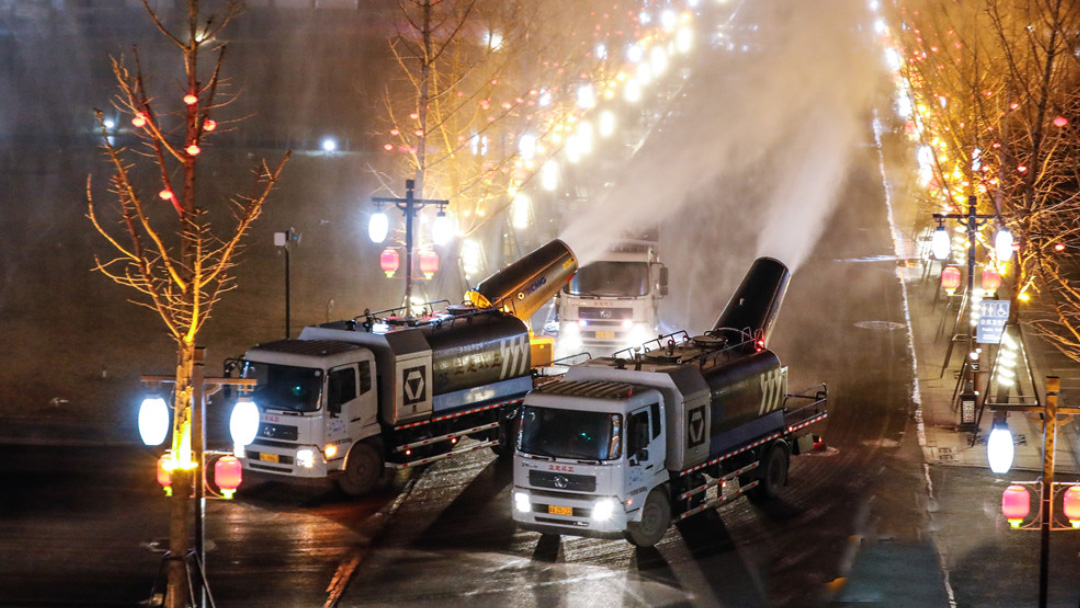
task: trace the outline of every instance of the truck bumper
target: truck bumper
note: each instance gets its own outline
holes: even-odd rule
[[[579,496],[532,490],[515,486],[512,495],[513,519],[520,528],[541,533],[612,539],[624,538],[628,518],[622,503],[613,497],[583,495]],[[601,502],[611,503],[610,517],[598,520],[594,515]]]
[[[296,449],[288,448],[271,448],[263,446],[253,445],[247,447],[242,455],[238,455],[244,470],[265,474],[299,478],[310,478],[314,479],[325,478],[339,473],[343,462],[343,458],[327,461],[321,452],[314,447],[302,446]],[[309,452],[305,455],[300,453],[305,449]]]

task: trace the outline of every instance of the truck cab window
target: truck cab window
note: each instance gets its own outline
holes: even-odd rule
[[[643,410],[630,414],[628,418],[627,457],[633,457],[643,448],[647,447],[649,443],[650,432],[649,425],[649,415],[648,410]]]
[[[660,408],[659,403],[654,403],[650,405],[650,409],[652,422],[652,431],[651,435],[654,439],[658,437],[661,431],[660,416]]]
[[[360,381],[360,394],[365,394],[371,389],[372,385],[371,362],[369,361],[361,361],[359,365]]]
[[[356,366],[349,366],[331,370],[328,380],[328,410],[334,413],[340,413],[343,404],[353,400],[357,395]]]

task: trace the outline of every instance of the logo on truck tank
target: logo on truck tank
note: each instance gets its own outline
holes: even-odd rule
[[[703,406],[692,409],[688,414],[687,423],[687,447],[692,448],[703,444],[705,440],[705,408]]]
[[[425,370],[424,366],[417,366],[419,367],[408,368],[403,371],[404,387],[403,386],[404,397],[403,401],[404,405],[409,405],[425,401],[426,393]]]
[[[779,409],[782,404],[786,387],[786,376],[787,368],[783,367],[768,371],[760,376],[760,386],[762,393],[762,397],[759,414],[760,415]]]
[[[502,360],[502,364],[500,374],[500,379],[505,379],[509,377],[516,377],[524,375],[528,372],[528,364],[529,344],[527,336],[523,335],[507,340],[502,340],[499,345],[500,353]]]

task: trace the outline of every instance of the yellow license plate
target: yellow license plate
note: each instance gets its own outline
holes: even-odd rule
[[[561,506],[555,505],[548,505],[548,514],[565,515],[569,516],[573,515],[573,511],[572,507]]]
[[[612,339],[616,336],[614,332],[597,331],[594,336],[598,339]]]
[[[276,454],[260,453],[259,457],[260,461],[263,461],[277,463],[279,462],[279,456]]]

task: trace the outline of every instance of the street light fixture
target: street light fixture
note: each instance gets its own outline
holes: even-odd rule
[[[951,240],[947,231],[944,227],[941,219],[938,219],[938,226],[933,232],[931,244],[931,250],[934,258],[940,261],[946,260],[949,256],[951,252]]]
[[[453,236],[453,226],[450,219],[447,215],[444,209],[440,209],[432,225],[432,241],[437,245],[444,245],[450,242]]]
[[[384,242],[388,233],[389,223],[386,214],[378,207],[376,211],[371,217],[368,228],[368,234],[371,241],[376,244]]]
[[[406,277],[405,299],[408,317],[412,315],[411,307],[412,303],[411,297],[414,243],[413,234],[413,219],[420,210],[429,205],[438,205],[440,213],[444,214],[445,207],[449,204],[449,200],[435,200],[419,199],[414,197],[415,180],[405,180],[406,194],[405,198],[396,198],[376,197],[372,199],[377,205],[389,204],[395,206],[402,211],[406,219],[406,258],[405,263]],[[383,214],[379,212],[372,216],[372,225],[369,225],[369,234],[374,242],[382,242],[381,238],[377,241],[376,236],[385,237],[385,231],[376,231],[373,227],[378,216]]]
[[[162,397],[158,395],[153,395],[144,399],[140,407],[138,417],[138,425],[141,438],[145,445],[152,446],[160,445],[167,437],[170,425],[169,409]]]
[[[1001,413],[1013,412],[1038,413],[1043,417],[1043,469],[1041,481],[1026,484],[1038,486],[1040,493],[1040,507],[1037,520],[1041,535],[1040,566],[1040,584],[1039,607],[1047,607],[1049,555],[1049,533],[1054,527],[1052,506],[1055,487],[1063,485],[1071,486],[1067,493],[1077,485],[1054,483],[1055,453],[1055,444],[1060,415],[1070,416],[1080,414],[1080,408],[1059,407],[1058,398],[1060,387],[1060,379],[1054,375],[1046,378],[1046,402],[1040,405],[990,404],[991,408]],[[1020,486],[1027,497],[1027,491],[1022,482],[1014,482],[1003,497],[1003,512],[1014,528],[1019,528],[1027,512],[1017,518],[1005,509],[1015,507],[1019,513],[1019,493],[1012,489]],[[993,469],[996,457],[1004,460],[1001,452],[993,453],[989,450],[1001,450],[1003,443],[1000,439],[992,444],[988,439],[988,455]],[[1080,505],[1070,502],[1070,512],[1080,516]],[[1012,436],[1006,429],[1008,445],[1012,446]],[[1011,461],[1010,457],[1003,472],[1007,472]],[[1075,527],[1080,527],[1072,522],[1070,516],[1070,523]],[[1010,498],[1009,491],[1016,495]]]
[[[997,474],[1004,474],[1010,470],[1014,457],[1014,446],[1013,437],[1003,416],[995,419],[987,441],[987,453],[991,471]]]

